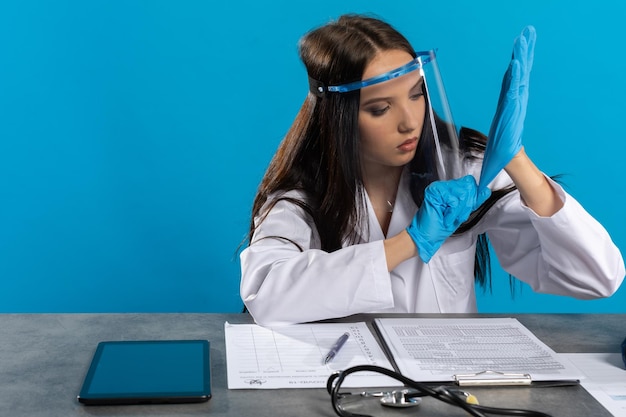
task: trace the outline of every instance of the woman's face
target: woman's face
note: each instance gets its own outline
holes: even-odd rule
[[[423,89],[423,80],[420,71],[416,70],[397,78],[361,89],[358,121],[361,145],[361,156],[364,169],[368,170],[372,169],[377,170],[386,167],[399,167],[405,165],[414,157],[418,141],[422,131],[426,105]],[[386,72],[406,64],[414,58],[408,53],[401,50],[390,50],[380,52],[367,66],[363,75],[362,79],[366,79]]]

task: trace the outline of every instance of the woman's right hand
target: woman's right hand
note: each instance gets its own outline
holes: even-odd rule
[[[417,247],[420,258],[427,263],[448,237],[468,218],[472,211],[479,207],[491,194],[490,188],[484,187],[479,189],[474,177],[469,175],[455,180],[433,182],[426,188],[423,203],[414,217],[411,223],[406,229]]]
[[[503,79],[502,86],[496,112],[491,125],[487,143],[479,182],[480,186],[487,186],[522,148],[522,136],[527,108],[529,93],[529,79],[534,57],[534,48],[536,40],[536,33],[534,27],[528,25],[515,40],[512,59]]]

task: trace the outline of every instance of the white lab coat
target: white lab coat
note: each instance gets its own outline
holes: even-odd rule
[[[342,317],[353,314],[378,312],[429,313],[471,313],[477,311],[473,271],[477,236],[486,231],[502,267],[513,276],[526,282],[537,292],[565,295],[586,299],[610,296],[617,290],[625,275],[623,257],[604,228],[583,209],[581,205],[557,184],[550,181],[564,203],[563,208],[550,217],[540,217],[523,204],[516,190],[497,202],[473,229],[461,236],[448,238],[427,265],[417,256],[407,260],[388,273],[383,246],[384,236],[367,195],[369,230],[360,232],[361,242],[330,253],[321,250],[320,240],[312,219],[300,208],[289,202],[279,201],[257,228],[251,245],[241,253],[241,297],[257,323],[268,326]],[[408,189],[408,176],[404,171],[387,235],[394,236],[407,227],[417,210]],[[504,170],[489,187],[496,189],[511,182]],[[273,238],[261,239],[267,236],[282,236],[298,243],[303,251],[288,241]],[[290,195],[303,197],[300,192],[290,191]]]

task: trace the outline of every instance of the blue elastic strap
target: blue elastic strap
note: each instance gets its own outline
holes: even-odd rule
[[[321,82],[309,77],[310,88],[311,92],[321,97],[326,92],[331,92],[344,93],[359,89],[397,78],[408,73],[421,68],[435,58],[435,49],[428,51],[421,51],[416,53],[417,57],[404,65],[379,75],[367,79],[334,86],[324,86]]]

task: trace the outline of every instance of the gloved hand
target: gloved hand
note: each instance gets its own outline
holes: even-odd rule
[[[447,238],[468,218],[472,211],[479,207],[491,194],[490,188],[484,187],[479,190],[474,178],[468,175],[459,179],[444,181],[435,181],[426,188],[423,203],[414,217],[411,223],[406,229],[418,248],[420,258],[427,263]]]
[[[512,60],[504,76],[496,112],[489,132],[479,184],[480,187],[487,186],[521,149],[522,145],[522,134],[528,99],[529,76],[533,63],[534,50],[536,35],[534,27],[528,25],[515,40]]]

